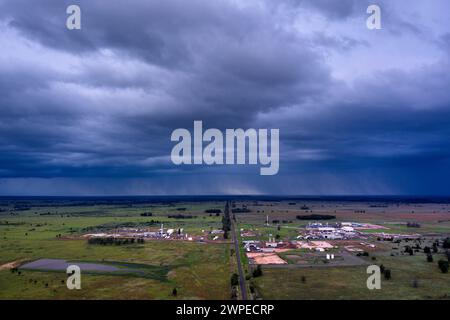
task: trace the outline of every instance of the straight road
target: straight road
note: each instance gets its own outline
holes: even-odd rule
[[[225,215],[229,217],[230,217],[231,223],[231,229],[233,240],[235,246],[235,250],[237,261],[238,270],[239,276],[239,281],[242,300],[247,300],[247,289],[245,279],[245,275],[243,270],[242,265],[239,247],[239,244],[236,232],[235,224],[230,215],[229,203],[227,202],[225,209]]]

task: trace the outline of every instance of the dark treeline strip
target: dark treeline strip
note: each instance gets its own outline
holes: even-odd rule
[[[195,216],[190,215],[176,214],[171,214],[173,215],[168,215],[168,218],[181,219],[191,219],[197,217]]]
[[[313,214],[309,215],[298,215],[295,217],[299,220],[329,220],[336,219],[336,216],[332,215],[324,215],[316,214]]]
[[[218,209],[208,209],[204,211],[206,212],[204,213],[218,214],[222,213],[222,210]]]
[[[115,222],[103,224],[95,226],[90,226],[83,229],[81,230],[84,232],[88,232],[100,230],[108,230],[122,228],[139,228],[151,226],[158,224],[162,223],[161,222],[157,220],[150,220],[152,221],[140,222],[131,222],[113,223]]]
[[[92,238],[88,239],[88,244],[95,245],[126,245],[138,243],[139,244],[143,244],[145,239],[141,238],[136,238],[138,239],[132,238],[123,238],[103,237],[94,237],[96,238]]]

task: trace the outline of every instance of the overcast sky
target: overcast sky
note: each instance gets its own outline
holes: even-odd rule
[[[59,0],[0,0],[0,195],[288,194],[322,195],[329,194],[450,194],[450,2],[446,0],[398,0],[394,1],[338,0],[114,0],[63,1]],[[203,120],[204,127],[225,128],[280,128],[280,170],[277,176],[259,176],[259,166],[174,166],[170,160],[170,133],[177,128],[192,128],[194,120]],[[82,30],[66,30],[66,7],[77,3],[82,9]],[[382,12],[382,30],[368,30],[366,7],[373,3],[380,5]]]

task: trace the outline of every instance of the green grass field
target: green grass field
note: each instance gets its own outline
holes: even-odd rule
[[[144,223],[153,219],[164,223],[166,228],[182,228],[190,234],[199,234],[204,230],[221,227],[221,218],[203,213],[205,209],[219,207],[209,203],[202,204],[179,204],[175,207],[159,205],[133,207],[115,206],[92,206],[36,207],[13,215],[7,214],[9,207],[0,216],[0,265],[16,261],[30,261],[42,258],[64,259],[75,261],[132,263],[158,267],[158,272],[149,272],[142,276],[130,275],[82,274],[82,290],[68,290],[65,283],[66,275],[62,272],[52,272],[21,270],[21,274],[13,273],[6,269],[0,271],[0,299],[175,299],[228,299],[230,295],[230,245],[226,243],[209,244],[192,242],[151,240],[141,244],[114,246],[89,245],[86,240],[79,237],[85,229],[111,223]],[[176,213],[195,215],[194,219],[172,219],[167,216]],[[153,217],[140,217],[142,212],[153,212]],[[177,297],[172,296],[172,289],[177,287]],[[179,206],[187,209],[184,211],[176,211]],[[160,228],[158,223],[154,228]]]
[[[145,226],[156,231],[163,222],[165,228],[182,228],[190,235],[206,235],[208,230],[222,228],[222,215],[204,213],[206,209],[224,209],[225,202],[134,203],[130,204],[119,203],[77,204],[63,201],[46,202],[30,201],[0,203],[0,299],[229,299],[231,293],[230,276],[238,270],[230,241],[204,243],[193,241],[155,240],[125,245],[89,245],[83,234],[91,232],[97,232],[120,225]],[[372,239],[376,247],[369,257],[363,257],[368,264],[382,264],[392,271],[392,279],[382,281],[382,290],[368,290],[366,286],[366,266],[325,266],[315,260],[323,261],[324,256],[306,255],[304,250],[296,250],[279,254],[291,264],[287,268],[263,266],[263,277],[251,278],[252,271],[242,245],[240,249],[248,286],[255,289],[258,297],[265,299],[446,299],[450,297],[450,274],[442,274],[437,266],[437,260],[444,257],[442,248],[439,254],[434,254],[434,263],[428,263],[423,252],[410,256],[401,253],[409,243],[396,244]],[[343,221],[369,222],[389,227],[381,232],[389,233],[438,233],[438,238],[450,235],[449,206],[414,206],[414,214],[411,206],[373,207],[359,204],[308,203],[312,213],[336,214],[337,218],[328,222]],[[273,203],[259,203],[257,207],[247,203],[252,212],[236,214],[238,229],[252,230],[257,236],[243,239],[238,231],[239,242],[246,239],[268,240],[269,236],[288,241],[294,240],[308,221],[296,220],[296,215],[305,213],[299,205],[293,206],[285,202]],[[67,275],[63,272],[20,270],[20,274],[2,266],[9,263],[31,261],[43,258],[90,262],[140,265],[146,271],[141,274],[82,273],[82,290],[68,290],[65,283]],[[406,228],[406,221],[419,221],[421,228]],[[265,214],[270,214],[271,223],[274,219],[282,222],[265,226]],[[308,267],[296,265],[300,259],[319,266]],[[168,218],[173,214],[192,215],[190,219]],[[432,246],[433,235],[420,245]],[[361,206],[367,211],[363,214],[353,213]],[[172,295],[173,288],[177,288],[177,297]],[[153,216],[140,216],[150,211]]]
[[[253,280],[260,296],[265,299],[377,299],[450,299],[450,274],[442,274],[435,263],[427,263],[423,256],[384,257],[377,257],[376,265],[382,264],[391,270],[393,278],[386,280],[382,277],[381,290],[368,290],[366,283],[368,276],[365,266],[356,267],[297,268],[293,269],[264,268],[263,276]],[[417,280],[418,288],[413,287],[413,280]],[[304,283],[302,277],[306,278]]]

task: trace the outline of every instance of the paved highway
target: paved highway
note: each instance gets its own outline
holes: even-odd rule
[[[242,265],[239,248],[239,244],[237,235],[234,221],[231,218],[231,216],[229,210],[229,204],[228,202],[225,208],[225,214],[229,214],[231,221],[231,229],[233,240],[235,247],[236,256],[239,275],[239,281],[242,300],[247,300],[247,292],[245,280],[245,275],[243,270]]]

